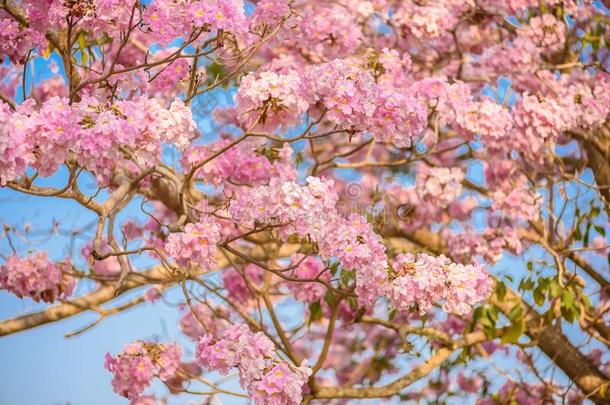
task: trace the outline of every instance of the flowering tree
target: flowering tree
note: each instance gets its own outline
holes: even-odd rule
[[[193,341],[190,347],[142,338],[105,357],[114,391],[137,404],[153,404],[169,395],[194,394],[204,403],[245,397],[258,404],[343,403],[350,399],[384,398],[491,403],[610,403],[607,350],[610,343],[608,244],[610,201],[610,97],[608,9],[602,3],[585,0],[420,0],[252,0],[0,0],[0,72],[0,182],[6,195],[67,199],[97,219],[74,230],[56,226],[52,237],[66,240],[65,250],[39,250],[35,241],[41,236],[27,224],[4,224],[0,287],[22,298],[49,303],[43,310],[0,322],[0,335],[12,334],[89,311],[99,315],[96,321],[69,335],[79,334],[132,307],[155,302],[175,290],[182,296],[180,331]],[[217,374],[236,376],[243,391],[227,388]],[[170,390],[153,394],[148,387],[157,378]],[[43,67],[46,76],[36,81],[32,71]]]

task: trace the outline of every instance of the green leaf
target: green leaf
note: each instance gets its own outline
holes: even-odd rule
[[[514,323],[507,328],[501,339],[501,344],[510,343],[517,343],[520,337],[523,333],[525,325],[523,319],[522,319]]]
[[[504,282],[501,281],[497,283],[496,288],[496,292],[497,296],[500,301],[503,301],[506,295],[507,291],[507,290],[506,286]]]
[[[321,302],[317,301],[315,302],[310,304],[309,306],[310,316],[309,321],[309,325],[314,322],[318,320],[322,319],[323,315],[320,303]]]
[[[605,237],[606,235],[606,231],[604,227],[598,225],[594,225],[595,230],[601,235]]]
[[[540,286],[533,290],[533,297],[535,302],[538,306],[542,306],[543,305],[545,301],[545,297],[544,293],[540,287]]]
[[[523,310],[521,306],[522,305],[515,305],[517,306],[513,307],[508,315],[508,318],[513,322],[514,322],[521,319],[523,314]]]
[[[529,261],[527,263],[527,269],[530,271],[534,270],[533,269],[533,262]]]
[[[553,279],[552,279],[549,284],[549,290],[550,296],[554,298],[559,296],[560,288],[559,284],[558,284],[557,280]]]
[[[574,322],[575,318],[575,313],[572,308],[567,308],[562,306],[561,309],[561,313],[563,317],[566,321],[570,323]]]
[[[589,222],[586,227],[584,238],[584,246],[587,247],[589,246],[589,239],[590,235],[591,223]]]
[[[485,311],[485,307],[481,306],[475,309],[473,313],[471,322],[468,328],[468,332],[472,332],[476,326],[477,322],[481,319]]]
[[[582,241],[582,234],[580,230],[580,220],[576,227],[574,235],[575,239],[580,241],[581,239]]]
[[[534,285],[533,281],[529,278],[528,278],[521,280],[519,287],[520,290],[525,291],[531,290],[534,286]]]
[[[575,296],[573,291],[571,290],[563,290],[561,295],[562,305],[564,307],[567,309],[571,309],[573,307],[575,300]]]
[[[334,303],[334,296],[331,290],[327,290],[326,294],[324,298],[326,303],[330,306],[332,307]]]
[[[600,210],[599,207],[594,207],[590,210],[589,215],[590,218],[594,218],[596,217],[600,214]]]
[[[88,60],[88,56],[87,52],[85,52],[86,47],[87,49],[86,36],[85,32],[81,32],[77,40],[78,40],[79,48],[81,53],[82,63],[82,64],[86,64]]]

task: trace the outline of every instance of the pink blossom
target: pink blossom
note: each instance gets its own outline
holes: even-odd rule
[[[181,100],[173,101],[168,109],[161,106],[157,100],[142,98],[126,101],[119,101],[112,105],[100,104],[96,99],[85,98],[79,103],[70,104],[69,100],[53,97],[43,103],[38,109],[34,109],[31,100],[21,105],[16,112],[9,113],[2,108],[2,114],[13,123],[11,127],[3,127],[0,139],[0,150],[12,160],[4,164],[0,176],[14,178],[17,170],[26,163],[35,169],[41,176],[50,176],[68,159],[76,158],[81,165],[95,174],[98,180],[103,184],[108,183],[115,169],[124,161],[124,154],[120,153],[121,148],[132,149],[136,160],[143,166],[151,166],[160,159],[162,143],[171,144],[182,150],[189,142],[196,128],[190,111]],[[13,151],[15,147],[4,139],[7,129],[15,140],[21,140],[23,153],[18,157]]]
[[[215,266],[217,246],[221,239],[220,228],[217,222],[213,217],[203,215],[197,223],[190,223],[186,225],[183,232],[173,233],[168,236],[165,249],[171,257],[173,257],[177,264],[187,269],[192,269],[201,272],[206,272],[210,270]]]
[[[464,178],[464,173],[460,168],[430,167],[424,164],[420,164],[417,169],[416,184],[415,190],[423,201],[437,205],[442,208],[449,206],[449,204],[459,197],[462,191],[462,185],[461,183]]]
[[[196,304],[191,307],[185,306],[185,311],[179,321],[179,327],[182,333],[195,342],[208,332],[214,335],[218,334],[220,330],[227,326],[227,322],[222,318],[228,315],[224,308],[208,301],[206,304],[200,303]]]
[[[429,40],[438,38],[451,28],[458,22],[455,14],[448,8],[441,3],[437,5],[426,7],[415,6],[410,2],[404,2],[403,6],[399,8],[395,15],[392,18],[398,26],[403,26],[415,37],[422,40]]]
[[[299,368],[290,366],[278,357],[273,344],[262,332],[252,333],[246,325],[234,325],[222,332],[222,337],[216,338],[206,334],[201,339],[197,345],[196,357],[201,365],[208,370],[226,374],[233,368],[238,368],[241,386],[247,390],[255,404],[299,404],[302,398],[301,388],[312,371],[304,362]]]
[[[167,402],[164,400],[157,400],[156,396],[154,395],[143,395],[135,399],[130,402],[130,405],[166,405]]]
[[[528,25],[523,28],[521,33],[530,40],[543,51],[557,52],[563,48],[565,40],[565,24],[557,19],[551,14],[543,14],[542,16],[536,16],[531,18]]]
[[[275,354],[274,344],[261,332],[254,333],[250,332],[247,326],[243,325],[234,325],[223,331],[221,338],[215,338],[208,334],[204,335],[197,344],[197,352],[196,356],[199,362],[204,368],[222,373],[227,374],[231,368],[239,367],[241,382],[250,382],[255,378],[260,378],[264,364],[264,358],[272,358]]]
[[[145,292],[144,296],[147,301],[154,304],[155,303],[159,300],[162,296],[159,290],[159,289],[152,287],[154,288],[150,288]]]
[[[365,218],[358,214],[351,214],[347,219],[339,218],[327,225],[324,238],[319,241],[320,254],[325,260],[335,256],[345,270],[355,270],[358,300],[365,305],[370,305],[377,297],[385,295],[387,291],[387,259],[381,237],[375,233]]]
[[[196,171],[197,176],[212,184],[217,185],[223,184],[226,188],[230,188],[234,185],[259,185],[268,184],[271,179],[275,177],[287,181],[296,179],[296,171],[292,162],[292,149],[286,143],[282,148],[278,149],[257,141],[248,139],[231,148]],[[206,146],[194,145],[186,149],[182,158],[182,163],[186,171],[204,161],[217,151],[230,143],[230,139],[222,139]]]
[[[250,390],[252,393],[252,399],[255,405],[297,405],[301,403],[302,395],[302,386],[306,383],[311,371],[306,365],[294,369],[285,363],[279,363],[264,374],[260,380],[255,382]]]
[[[247,24],[243,1],[241,0],[202,0],[192,3],[189,12],[193,19],[194,24],[198,26],[206,25],[212,30],[217,30],[221,29],[239,34],[244,34]]]
[[[24,172],[28,160],[25,144],[24,134],[20,131],[13,131],[13,125],[20,125],[20,121],[14,121],[14,115],[7,104],[0,101],[0,185],[4,186],[9,181],[13,181]]]
[[[155,376],[163,380],[169,379],[176,371],[179,365],[182,352],[181,348],[176,344],[164,344],[136,341],[125,346],[123,352],[116,356],[111,356],[108,352],[106,355],[105,368],[115,375],[112,381],[113,391],[132,400],[138,399],[144,390],[148,387]]]
[[[460,262],[470,262],[472,257],[480,256],[487,262],[492,264],[496,263],[502,256],[505,249],[514,254],[521,254],[524,248],[520,237],[514,228],[508,226],[492,227],[486,229],[482,232],[475,231],[471,226],[466,226],[464,230],[460,232],[445,231],[443,235],[446,239],[448,247],[452,253],[453,257]]]
[[[154,1],[144,9],[143,16],[143,21],[150,31],[149,35],[154,41],[159,43],[161,46],[165,46],[174,39],[188,35],[192,31],[193,11],[189,2],[179,1],[175,2],[159,0],[160,1]],[[199,4],[198,2],[193,4]]]
[[[592,248],[595,252],[596,253],[602,256],[605,256],[609,250],[610,243],[605,237],[601,236],[598,236],[593,239],[592,244]]]
[[[424,314],[431,310],[432,305],[444,301],[443,308],[445,312],[466,315],[471,311],[473,306],[485,300],[492,294],[492,282],[488,273],[479,265],[464,265],[453,263],[443,255],[435,258],[426,254],[420,254],[416,257],[411,254],[399,254],[394,262],[391,283],[390,297],[396,308],[402,311],[419,310],[420,314]]]
[[[483,383],[482,379],[478,375],[470,376],[466,376],[463,372],[459,372],[457,376],[457,382],[460,389],[465,392],[475,394],[479,392]]]
[[[92,257],[93,246],[94,242],[88,242],[81,250],[81,256],[87,260],[89,264],[91,264],[93,272],[96,276],[111,277],[118,275],[121,270],[121,266],[117,256],[111,256],[101,260],[97,260]],[[107,239],[102,239],[99,250],[97,253],[101,255],[106,255],[115,251],[108,245]]]
[[[12,63],[20,64],[24,63],[29,52],[36,48],[43,50],[47,48],[46,39],[42,33],[32,29],[20,27],[19,23],[11,18],[6,18],[0,15],[0,55],[7,55],[9,59]]]
[[[375,101],[376,88],[373,76],[368,72],[350,64],[343,60],[337,59],[331,62],[318,66],[312,67],[307,74],[309,82],[316,96],[328,110],[327,118],[347,129],[360,130],[367,128],[376,108]]]
[[[361,43],[364,38],[362,33],[355,19],[353,14],[349,9],[338,4],[328,3],[317,3],[312,3],[306,8],[301,21],[298,27],[300,45],[307,53],[311,53],[314,58],[327,60],[348,55],[352,53]],[[327,40],[332,37],[332,41]]]
[[[0,287],[13,293],[20,298],[29,297],[36,301],[53,302],[57,299],[61,299],[68,298],[73,292],[76,284],[75,279],[68,273],[72,270],[69,262],[62,262],[54,263],[49,260],[46,252],[38,252],[34,254],[20,259],[17,255],[10,256],[0,268]]]
[[[401,254],[396,257],[396,260],[392,266],[395,276],[391,282],[390,298],[398,310],[408,312],[414,310],[418,310],[422,315],[431,310],[433,304],[441,300],[443,296],[443,292],[446,280],[445,272],[444,268],[451,263],[449,259],[444,256],[440,256],[437,258],[423,254],[418,255],[417,258],[411,254]]]
[[[272,179],[269,186],[260,186],[240,195],[230,204],[229,213],[235,222],[251,227],[257,224],[263,224],[280,227],[281,234],[285,238],[295,233],[304,236],[308,235],[318,241],[323,226],[336,216],[335,205],[338,197],[332,188],[334,182],[330,180],[307,177],[308,186],[301,186],[294,182],[281,182],[276,179]]]
[[[426,106],[413,97],[399,90],[382,89],[378,92],[377,99],[377,107],[372,118],[371,131],[375,140],[383,142],[389,142],[399,147],[410,147],[423,133],[427,124],[427,110]]]
[[[233,300],[236,304],[241,305],[245,304],[254,297],[250,285],[259,286],[262,282],[264,273],[263,269],[253,264],[247,264],[244,269],[243,274],[234,269],[228,269],[223,272],[222,276],[223,282],[229,298]]]
[[[154,79],[151,84],[154,86],[154,91],[162,93],[173,90],[178,84],[178,83],[189,75],[190,63],[185,59],[178,59],[168,65],[163,66],[159,72],[154,75]]]
[[[307,89],[300,76],[295,72],[290,72],[286,74],[280,74],[273,72],[262,72],[256,75],[250,74],[243,78],[240,84],[239,91],[236,96],[237,108],[240,120],[245,127],[249,128],[258,123],[262,129],[272,131],[282,125],[289,126],[297,123],[302,115],[309,107],[309,97]]]
[[[464,108],[463,113],[458,115],[456,121],[457,126],[468,134],[479,134],[484,145],[492,150],[506,150],[510,143],[507,138],[513,125],[512,118],[509,110],[494,102],[488,99],[485,99],[479,102],[474,102]]]
[[[297,254],[292,256],[292,266],[298,265],[295,270],[290,273],[291,276],[300,279],[316,280],[330,281],[330,272],[325,268],[323,263],[317,258],[309,256],[303,259],[301,255]],[[288,288],[293,294],[296,300],[307,303],[315,302],[323,298],[326,292],[326,288],[321,282],[287,282]]]
[[[461,265],[462,264],[451,263],[446,270],[446,285],[443,296],[445,300],[443,308],[446,312],[462,315],[466,315],[471,312],[472,308],[478,304],[486,300],[491,294],[493,290],[492,281],[487,271],[481,266],[477,264]]]
[[[287,0],[261,0],[256,3],[256,7],[250,19],[250,27],[254,28],[261,25],[274,26],[278,24],[282,18],[289,16],[291,11]]]

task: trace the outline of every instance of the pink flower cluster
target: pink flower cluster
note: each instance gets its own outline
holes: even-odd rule
[[[105,360],[105,368],[114,374],[112,384],[114,392],[132,400],[138,399],[151,382],[153,378],[157,377],[164,381],[170,380],[179,369],[182,350],[177,344],[163,344],[140,341],[136,341],[126,345],[122,353],[115,357],[107,353]]]
[[[515,89],[520,90],[529,89],[532,84],[536,84],[537,81],[532,82],[532,76],[536,71],[540,65],[541,60],[540,51],[533,42],[523,36],[517,36],[513,41],[507,40],[500,43],[493,43],[488,47],[483,50],[481,56],[473,62],[474,69],[472,74],[483,75],[491,79],[503,76],[511,77],[511,84]]]
[[[250,27],[253,28],[263,25],[270,26],[272,27],[278,24],[282,18],[289,16],[291,11],[287,0],[261,0],[256,3],[256,7],[250,19]]]
[[[542,197],[537,192],[528,190],[525,188],[516,188],[509,190],[498,190],[492,193],[492,211],[499,213],[503,216],[513,220],[520,220],[524,221],[537,219],[539,214],[542,201]]]
[[[371,305],[376,298],[387,294],[388,282],[387,268],[388,264],[382,238],[374,232],[371,226],[363,216],[354,213],[347,218],[339,218],[325,228],[324,237],[320,239],[319,244],[320,255],[326,260],[336,258],[345,270],[354,270],[356,274],[356,290],[359,302],[365,305]]]
[[[513,160],[507,159],[502,159],[485,166],[485,175],[488,187],[491,192],[493,214],[498,217],[507,218],[513,221],[526,221],[536,219],[540,212],[542,198],[535,190],[531,190],[528,179],[524,174],[518,171],[518,168]]]
[[[382,142],[391,143],[399,147],[411,147],[416,137],[422,135],[427,125],[427,109],[425,105],[412,96],[402,90],[394,89],[387,89],[380,86],[377,96],[377,107],[373,115],[370,130],[375,140]]]
[[[570,114],[575,127],[587,129],[596,128],[606,122],[610,113],[610,79],[606,76],[599,76],[595,78],[594,83],[577,83],[567,86],[561,86],[559,90],[558,98],[565,107],[565,114]]]
[[[471,103],[465,107],[462,114],[457,115],[456,120],[456,126],[465,133],[467,139],[471,139],[473,133],[480,135],[481,140],[487,148],[493,151],[497,150],[504,151],[510,150],[511,142],[509,141],[510,137],[510,133],[513,126],[513,120],[509,110],[506,108],[489,99],[486,98],[481,101]]]
[[[565,39],[565,24],[557,19],[551,14],[544,14],[540,16],[536,16],[531,18],[528,25],[521,29],[521,34],[530,40],[539,48],[543,51],[554,52],[560,51],[564,47]]]
[[[167,46],[170,42],[178,38],[187,38],[195,28],[202,28],[208,31],[221,29],[242,35],[248,25],[242,0],[201,0],[192,2],[183,0],[176,1],[162,0],[155,0],[144,10],[143,20],[150,31],[149,35],[153,40],[163,46]]]
[[[482,257],[488,264],[494,264],[502,257],[504,250],[517,255],[522,253],[524,248],[520,237],[513,227],[509,226],[496,226],[487,228],[481,232],[476,231],[470,226],[466,226],[464,230],[460,232],[454,232],[447,230],[442,234],[447,243],[448,248],[452,253],[453,257],[460,262],[467,262],[471,261],[473,257]]]
[[[190,12],[194,17],[194,23],[198,26],[206,26],[212,30],[223,30],[239,34],[243,34],[248,25],[244,7],[243,0],[199,0],[191,4]]]
[[[14,180],[23,169],[24,161],[44,176],[51,176],[65,160],[77,159],[80,164],[95,174],[99,181],[105,184],[110,180],[119,162],[125,162],[121,148],[133,151],[134,159],[143,166],[149,166],[160,159],[162,143],[171,144],[183,149],[190,141],[195,129],[190,110],[179,100],[174,101],[168,109],[162,107],[156,99],[141,98],[127,101],[119,101],[113,105],[101,104],[94,98],[85,98],[79,103],[69,104],[68,100],[55,97],[46,101],[36,111],[29,101],[19,106],[16,112],[9,113],[3,105],[0,114],[7,119],[0,131],[0,151],[11,160],[2,164],[0,174],[3,182]],[[21,143],[22,147],[15,146],[17,141]]]
[[[427,77],[412,84],[410,91],[419,99],[427,102],[430,108],[437,112],[438,118],[438,125],[443,126],[456,123],[460,116],[466,114],[472,105],[472,96],[470,87],[466,83],[459,81],[449,83],[447,79],[443,77]]]
[[[268,186],[263,186],[247,191],[231,202],[229,213],[233,220],[240,224],[251,227],[258,225],[268,225],[278,227],[281,236],[285,239],[294,234],[318,243],[321,257],[326,260],[333,258],[337,258],[345,270],[356,270],[358,298],[369,305],[375,298],[386,293],[387,281],[385,248],[379,235],[374,232],[363,216],[354,213],[347,218],[341,217],[337,211],[336,204],[338,197],[334,189],[332,180],[323,180],[313,177],[307,177],[307,186],[301,186],[293,182],[281,183],[274,178]]]
[[[308,71],[308,81],[315,94],[317,99],[321,100],[328,111],[327,118],[347,129],[360,130],[368,128],[376,108],[375,100],[376,92],[376,86],[373,76],[368,72],[341,59],[337,59],[333,61],[319,66],[315,66]]]
[[[492,282],[488,273],[479,265],[465,265],[453,263],[444,255],[433,257],[423,253],[416,256],[409,254],[398,254],[392,267],[390,295],[393,305],[398,309],[405,312],[414,310],[418,310],[422,315],[430,311],[433,305],[444,300],[443,310],[449,313],[466,315],[471,311],[472,307],[484,301],[492,294]]]
[[[453,27],[458,23],[458,15],[440,2],[431,6],[419,6],[410,1],[404,1],[392,17],[392,21],[398,26],[402,26],[407,30],[415,37],[421,40],[433,40],[440,37]]]
[[[112,37],[129,28],[129,22],[135,0],[99,0],[70,2],[70,3],[54,0],[29,0],[25,2],[30,24],[34,28],[43,34],[50,29],[61,30],[65,28],[68,17],[79,22],[79,27],[90,32],[96,38],[105,33]],[[132,25],[136,24],[132,20]]]
[[[513,115],[517,134],[516,138],[519,150],[531,151],[533,155],[541,152],[548,141],[555,141],[559,133],[571,127],[570,116],[562,106],[559,101],[553,98],[541,98],[525,93],[521,101],[514,107]]]
[[[171,233],[168,237],[165,245],[165,249],[178,265],[186,269],[196,270],[199,272],[204,273],[210,270],[215,266],[216,260],[217,244],[221,241],[220,227],[215,219],[211,216],[203,215],[197,223],[190,223],[186,225],[183,232]]]
[[[255,405],[296,405],[301,403],[303,386],[311,373],[311,370],[308,366],[292,367],[285,362],[281,362],[276,364],[263,374],[260,380],[253,383],[251,390],[251,397]]]
[[[7,55],[10,61],[17,64],[24,63],[29,52],[35,48],[46,49],[46,40],[43,34],[30,28],[21,28],[18,23],[11,18],[4,18],[0,13],[0,55]]]
[[[273,344],[262,332],[252,333],[246,325],[234,325],[223,331],[221,338],[216,338],[209,334],[202,337],[197,345],[196,357],[200,365],[208,370],[226,374],[233,368],[238,368],[241,386],[246,389],[256,405],[271,404],[283,405],[300,404],[302,397],[301,388],[306,382],[311,372],[310,368],[305,364],[299,367],[290,366],[278,357]]]
[[[222,329],[228,326],[228,324],[223,317],[227,317],[226,309],[218,305],[211,302],[194,304],[192,309],[185,305],[181,308],[185,311],[179,321],[179,325],[181,332],[192,340],[196,342],[206,333],[205,325],[211,333],[215,335]]]
[[[267,184],[274,177],[287,181],[296,179],[296,172],[292,160],[292,150],[287,143],[279,150],[255,140],[247,139],[208,162],[196,172],[196,176],[214,185],[219,185],[223,184],[226,189],[234,185],[260,185]],[[205,160],[230,143],[230,139],[223,138],[211,144],[203,146],[199,145],[194,145],[186,149],[181,160],[182,165],[187,171]]]
[[[232,219],[237,223],[251,227],[260,224],[280,227],[280,233],[286,238],[295,233],[302,236],[310,236],[314,240],[320,240],[324,226],[336,217],[335,207],[338,197],[333,189],[334,181],[308,176],[306,186],[301,186],[294,182],[281,182],[277,179],[272,179],[269,186],[262,186],[246,191],[231,202],[229,213]]]
[[[29,297],[38,302],[40,300],[51,303],[60,298],[68,298],[73,292],[76,284],[75,280],[68,272],[72,270],[70,264],[61,262],[55,263],[49,260],[46,252],[38,252],[34,254],[23,258],[14,255],[10,256],[0,268],[0,287],[9,291],[21,298],[25,297]]]
[[[154,88],[153,93],[159,93],[163,94],[168,93],[174,89],[179,82],[188,76],[190,65],[189,61],[185,59],[179,59],[167,65],[163,66],[156,75],[151,83]]]
[[[244,269],[243,274],[234,269],[228,269],[222,272],[222,276],[223,282],[229,298],[232,299],[235,304],[240,305],[247,304],[249,300],[253,298],[253,294],[250,285],[259,286],[263,280],[264,270],[260,267],[254,264],[247,264]]]
[[[364,39],[363,35],[351,11],[345,6],[331,3],[313,2],[311,6],[307,7],[298,28],[299,34],[299,46],[303,48],[305,52],[310,53],[316,60],[326,60],[349,55],[355,51]]]
[[[239,90],[236,96],[237,110],[241,122],[247,129],[258,124],[264,130],[273,130],[282,125],[289,126],[298,123],[302,115],[309,107],[307,89],[299,74],[293,71],[285,74],[265,71],[258,74],[250,73],[241,80]]]
[[[294,271],[288,273],[293,277],[304,280],[317,280],[330,281],[331,276],[329,271],[325,269],[324,264],[317,258],[309,256],[303,259],[303,255],[295,254],[292,258],[292,266],[298,265]],[[287,285],[296,300],[306,303],[311,303],[319,300],[325,296],[326,288],[322,283],[315,281],[309,282],[288,282]]]
[[[461,168],[455,167],[450,168],[444,167],[431,167],[422,163],[417,167],[416,184],[415,189],[423,202],[434,204],[442,208],[446,208],[462,194],[462,185],[461,183],[464,178],[464,174]]]
[[[92,268],[96,276],[114,276],[120,273],[121,267],[117,256],[111,256],[101,260],[94,260],[91,256],[93,248],[93,242],[86,243],[81,250],[81,256],[87,260],[88,262],[92,264]],[[105,239],[103,239],[98,254],[103,255],[110,253],[113,251],[110,247]]]
[[[416,98],[414,92],[392,87],[390,79],[386,77],[382,84],[377,84],[371,71],[362,69],[352,61],[337,59],[331,62],[310,68],[306,74],[315,99],[320,101],[328,111],[325,117],[344,128],[355,131],[369,131],[377,141],[393,143],[399,147],[411,146],[414,137],[421,135],[427,124],[427,107]],[[389,52],[385,52],[378,56],[379,62],[387,64],[388,74],[392,71],[408,70],[410,63]],[[382,64],[383,68],[380,72],[385,72],[386,66]]]
[[[20,132],[13,131],[13,113],[7,104],[0,102],[0,185],[4,185],[8,182],[18,177],[25,169],[27,164],[25,143],[23,134]]]

